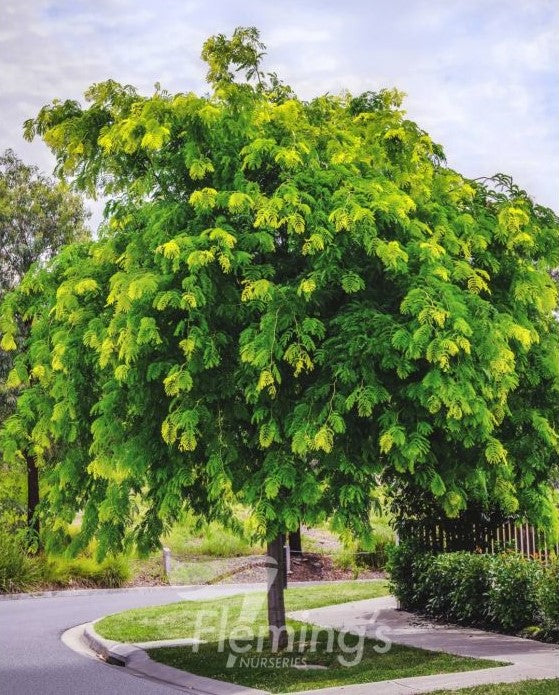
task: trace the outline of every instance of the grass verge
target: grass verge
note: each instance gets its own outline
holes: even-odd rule
[[[200,675],[277,693],[364,683],[415,676],[471,670],[496,666],[495,662],[468,658],[396,645],[392,645],[388,651],[384,651],[385,645],[375,640],[365,639],[359,646],[359,637],[335,632],[331,632],[332,646],[322,631],[314,647],[308,638],[313,627],[299,624],[295,628],[293,649],[275,653],[271,651],[269,641],[265,640],[262,649],[254,650],[256,642],[236,640],[236,649],[243,649],[247,644],[251,649],[240,654],[231,651],[230,643],[225,642],[224,651],[220,652],[218,642],[202,644],[196,653],[191,647],[153,649],[149,651],[151,658],[159,662]],[[301,631],[306,628],[306,634],[301,638]],[[302,643],[305,650],[299,651]]]
[[[126,642],[134,642],[193,637],[199,621],[203,621],[204,628],[217,630],[225,614],[227,624],[231,630],[241,621],[245,625],[248,618],[256,630],[266,625],[266,594],[262,592],[254,592],[241,595],[203,601],[183,601],[166,605],[131,610],[105,617],[96,624],[95,628],[100,635],[106,638]],[[304,610],[358,600],[388,595],[388,582],[375,580],[368,582],[347,582],[288,588],[285,593],[286,611]]]

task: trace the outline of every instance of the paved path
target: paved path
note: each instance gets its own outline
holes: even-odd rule
[[[359,685],[351,685],[311,691],[304,691],[304,695],[318,694],[323,695],[371,695],[399,695],[501,682],[515,682],[530,679],[559,678],[559,646],[457,626],[445,626],[420,619],[415,615],[397,609],[394,597],[383,597],[293,613],[291,617],[325,626],[364,634],[371,637],[388,638],[395,643],[458,655],[512,663],[508,666],[451,674],[416,677]],[[377,635],[379,627],[383,631]]]
[[[70,627],[97,619],[104,615],[136,607],[164,604],[191,598],[210,598],[263,587],[247,585],[228,585],[112,591],[67,592],[60,596],[0,600],[0,694],[8,695],[176,695],[177,689],[138,678],[119,666],[110,666],[98,660],[88,659],[65,646],[60,639],[62,633]]]

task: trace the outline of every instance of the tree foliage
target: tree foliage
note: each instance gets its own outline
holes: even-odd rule
[[[24,164],[12,150],[6,150],[0,157],[0,301],[8,291],[15,288],[33,263],[44,262],[53,257],[64,244],[77,239],[86,238],[88,234],[84,226],[85,214],[81,198],[72,193],[65,184],[54,182],[40,173],[37,167]],[[11,359],[5,350],[0,350],[0,377],[4,382]],[[9,410],[9,397],[3,392],[0,396],[0,421]]]
[[[17,339],[17,316],[32,318],[32,334],[9,379],[23,387],[16,413],[1,433],[4,456],[18,458],[29,448],[40,461],[56,448],[58,461],[49,474],[48,508],[62,523],[83,509],[83,524],[75,548],[97,534],[101,551],[133,540],[144,548],[156,543],[163,525],[187,506],[206,515],[230,518],[230,506],[241,500],[251,511],[251,531],[267,539],[330,515],[338,528],[367,537],[370,490],[382,479],[427,490],[447,515],[456,515],[469,504],[493,504],[551,527],[555,512],[549,476],[557,461],[557,327],[552,315],[558,295],[548,269],[558,264],[558,219],[503,177],[471,182],[445,166],[442,149],[401,110],[402,95],[396,91],[299,99],[273,75],[266,77],[259,66],[262,50],[256,30],[238,30],[232,40],[214,36],[203,47],[212,91],[208,96],[157,91],[149,98],[112,81],[91,86],[85,107],[73,101],[55,102],[26,124],[28,138],[39,134],[56,154],[58,171],[81,189],[110,196],[106,222],[98,240],[66,247],[49,266],[31,272],[4,302],[1,328],[6,349]],[[234,82],[236,68],[248,72],[246,81]]]
[[[33,263],[44,264],[57,253],[62,246],[71,241],[89,237],[84,224],[86,217],[81,198],[70,191],[67,185],[53,181],[40,173],[36,167],[24,164],[10,149],[0,156],[0,302],[6,293],[15,288]],[[8,374],[13,366],[13,351],[27,336],[26,322],[22,314],[18,314],[19,324],[13,340],[6,339],[0,350],[0,423],[13,412],[18,391],[11,382],[6,383]],[[19,466],[14,468],[3,465],[0,486],[0,511],[4,523],[11,525],[20,519],[22,511],[23,476]]]

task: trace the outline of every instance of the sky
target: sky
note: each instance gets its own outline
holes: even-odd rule
[[[0,150],[10,147],[21,157],[51,174],[54,162],[46,146],[38,140],[28,144],[22,138],[22,123],[55,98],[81,100],[88,85],[110,78],[136,86],[143,94],[151,94],[156,81],[171,92],[205,92],[205,67],[199,56],[203,40],[214,33],[231,33],[236,26],[257,26],[268,49],[264,69],[275,72],[303,98],[346,90],[355,93],[393,86],[407,93],[405,104],[409,116],[444,147],[449,165],[470,178],[506,172],[539,203],[559,210],[559,3],[551,0],[210,0],[0,0]],[[100,206],[93,205],[93,225],[99,221]]]

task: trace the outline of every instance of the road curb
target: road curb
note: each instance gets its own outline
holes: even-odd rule
[[[270,695],[269,692],[192,674],[152,660],[147,652],[142,646],[114,641],[103,638],[96,631],[92,622],[83,626],[82,640],[86,643],[88,647],[109,664],[124,667],[133,674],[163,683],[186,691],[192,695]],[[180,646],[188,644],[193,644],[193,640],[164,640],[156,646]],[[157,643],[147,643],[153,648]]]
[[[108,595],[122,593],[154,593],[172,590],[179,591],[189,591],[212,585],[168,585],[146,586],[111,588],[68,589],[31,592],[22,592],[6,594],[0,594],[0,601],[49,598],[70,597],[77,597],[99,595]]]
[[[42,591],[30,592],[23,592],[4,594],[0,594],[0,601],[47,598],[64,597],[76,597],[94,595],[106,595],[119,593],[154,592],[171,589],[182,590],[186,588],[192,588],[185,585],[159,585],[157,586],[133,587],[114,588],[82,589],[66,589]]]
[[[102,637],[96,632],[92,622],[85,625],[82,635],[82,639],[88,647],[104,660],[111,664],[121,666],[126,666],[130,659],[135,655],[139,656],[142,651],[148,659],[149,657],[145,651],[137,646],[106,639]]]
[[[188,584],[127,587],[116,588],[66,589],[30,592],[0,593],[0,601],[64,597],[74,597],[122,593],[154,592],[174,590],[179,591],[186,591],[201,590],[205,588],[219,586],[227,587],[232,586],[244,586],[244,583],[233,583]],[[348,582],[359,583],[364,583],[376,581],[387,581],[387,578],[359,579],[349,580],[321,580],[299,581],[290,581],[288,585],[294,587],[329,584],[334,585]],[[245,584],[249,590],[266,590],[266,583],[259,582]],[[258,584],[259,588],[253,588]]]

